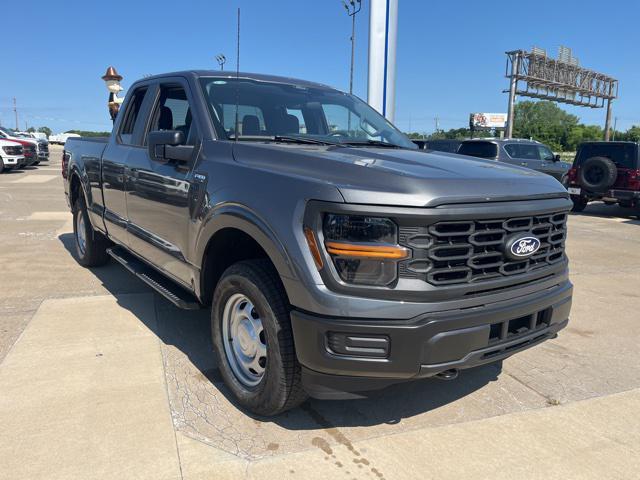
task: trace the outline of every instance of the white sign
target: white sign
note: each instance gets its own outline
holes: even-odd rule
[[[502,129],[506,127],[507,117],[507,113],[471,113],[471,123],[474,129],[488,129],[495,128]]]

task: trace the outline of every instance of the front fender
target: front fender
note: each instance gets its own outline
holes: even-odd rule
[[[267,254],[277,270],[280,276],[290,279],[296,279],[295,269],[285,246],[265,220],[256,212],[247,206],[242,204],[230,202],[213,206],[204,219],[195,243],[194,258],[198,266],[202,266],[206,249],[211,238],[219,231],[226,228],[233,228],[241,231],[253,238],[263,249]],[[200,291],[200,285],[198,285],[198,291]]]

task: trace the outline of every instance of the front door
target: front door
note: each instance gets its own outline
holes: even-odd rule
[[[127,208],[129,219],[129,230],[130,248],[145,259],[186,286],[190,285],[195,269],[187,260],[191,220],[190,209],[191,171],[193,162],[181,163],[174,161],[163,163],[151,159],[146,147],[129,156],[127,178]],[[156,94],[156,99],[145,135],[144,145],[149,131],[162,130],[182,130],[188,145],[196,145],[198,137],[196,123],[192,116],[190,105],[190,96],[188,85],[180,79],[159,85]]]

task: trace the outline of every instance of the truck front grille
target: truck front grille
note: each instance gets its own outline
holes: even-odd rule
[[[435,286],[477,283],[489,280],[515,276],[537,270],[541,270],[565,259],[565,246],[567,213],[561,212],[534,216],[480,220],[444,221],[425,226],[401,226],[399,232],[399,243],[412,251],[411,258],[400,263],[399,272],[401,278],[420,279]],[[511,261],[503,254],[503,247],[508,236],[516,232],[530,233],[536,236],[541,242],[540,248],[533,256],[523,260]]]

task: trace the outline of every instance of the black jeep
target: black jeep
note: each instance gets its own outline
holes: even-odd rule
[[[587,142],[580,144],[572,167],[568,173],[568,189],[574,205],[572,210],[578,212],[583,210],[590,201],[601,200],[610,205],[616,204],[628,208],[637,208],[640,214],[640,163],[639,144],[635,142],[619,142]]]

